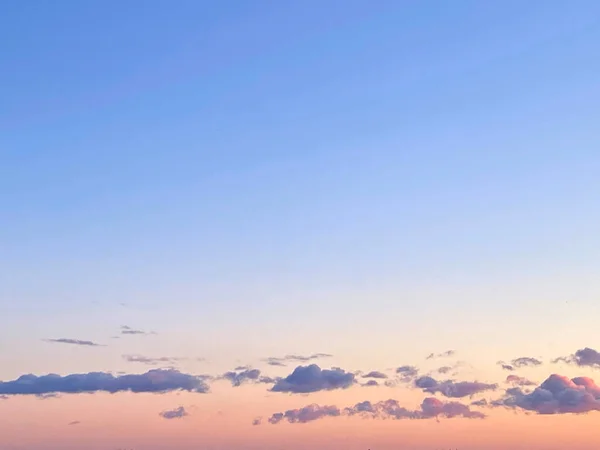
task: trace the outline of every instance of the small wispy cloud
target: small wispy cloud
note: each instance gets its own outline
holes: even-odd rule
[[[520,376],[514,375],[508,375],[505,381],[507,383],[517,386],[533,386],[538,384],[526,378]]]
[[[161,417],[168,420],[176,419],[180,419],[185,417],[189,415],[189,414],[183,406],[178,407],[172,410],[168,410],[160,412],[159,415]]]
[[[385,373],[378,371],[371,371],[367,373],[362,375],[362,378],[366,378],[383,379],[387,379],[388,377]]]
[[[263,360],[263,361],[272,366],[285,366],[289,363],[297,363],[308,362],[314,360],[333,357],[333,355],[326,353],[316,353],[309,355],[301,355],[291,354],[281,357],[270,357]]]
[[[262,417],[258,417],[254,419],[253,420],[252,425],[255,426],[261,425],[262,423]]]
[[[411,382],[417,377],[419,373],[419,369],[417,367],[409,365],[405,365],[398,367],[395,371],[397,375],[400,379],[400,381],[407,383],[407,382]]]
[[[498,361],[497,364],[498,365],[504,370],[510,371],[514,371],[515,369],[516,368],[512,365],[503,361]]]
[[[98,347],[103,345],[93,342],[94,341],[76,339],[64,338],[59,338],[57,339],[44,339],[45,342],[54,343],[66,344],[73,345],[93,347]]]
[[[72,426],[81,424],[81,422],[79,421],[73,421],[67,424],[70,426]]]
[[[137,363],[156,366],[157,365],[169,365],[173,366],[182,361],[188,360],[190,358],[178,357],[150,357],[139,355],[122,355],[123,359],[128,362],[133,363]]]
[[[533,367],[542,365],[542,361],[536,358],[532,357],[529,357],[525,356],[527,357],[522,357],[516,358],[512,360],[510,365],[514,368]]]
[[[457,382],[452,380],[439,381],[429,376],[424,376],[415,380],[415,386],[431,394],[439,393],[446,397],[455,398],[459,398],[468,397],[481,392],[498,389],[498,384],[485,383],[476,381],[461,381]]]
[[[152,331],[145,331],[140,329],[136,329],[126,325],[122,325],[120,328],[120,333],[123,335],[153,335],[157,334],[156,332]]]
[[[447,351],[440,353],[434,354],[436,353],[431,353],[425,358],[428,360],[434,359],[435,358],[439,358],[450,357],[455,355],[455,351],[453,350],[447,350]]]

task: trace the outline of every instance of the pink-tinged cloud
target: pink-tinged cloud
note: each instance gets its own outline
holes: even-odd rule
[[[565,362],[569,364],[573,364],[582,367],[600,368],[600,352],[591,348],[588,347],[578,350],[573,354],[566,357],[562,357],[558,358],[553,361],[554,363],[561,362]]]
[[[322,369],[317,364],[313,364],[306,366],[298,366],[291,374],[284,378],[277,381],[270,391],[276,392],[295,393],[309,393],[321,391],[340,389],[345,389],[351,386],[356,382],[355,375],[340,368]]]
[[[466,381],[456,382],[452,380],[439,381],[429,376],[424,376],[415,380],[415,386],[431,394],[439,393],[446,397],[455,398],[460,398],[467,397],[486,391],[498,389],[498,384],[493,384],[474,381]]]
[[[504,397],[493,402],[491,406],[501,406],[511,408],[517,408],[542,414],[555,414],[584,413],[592,411],[600,411],[600,389],[590,377],[579,377],[571,379],[565,376],[553,374],[531,393],[525,393],[519,388],[508,389]]]
[[[471,410],[468,406],[458,402],[444,402],[438,399],[430,397],[423,400],[420,409],[412,410],[401,406],[397,400],[391,399],[374,403],[367,401],[360,402],[351,407],[341,409],[336,406],[320,406],[316,404],[309,405],[299,409],[289,410],[283,413],[275,413],[267,420],[272,424],[277,424],[284,420],[290,423],[304,423],[329,417],[348,416],[360,416],[365,418],[402,420],[407,419],[419,420],[444,417],[449,418],[455,418],[482,419],[486,417],[483,413]]]

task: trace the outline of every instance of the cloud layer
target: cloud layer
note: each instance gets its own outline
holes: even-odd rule
[[[0,395],[43,395],[65,393],[84,393],[105,392],[114,393],[128,391],[136,393],[157,393],[181,390],[200,393],[208,392],[208,387],[204,381],[204,377],[200,377],[182,373],[176,370],[165,370],[155,369],[142,374],[132,374],[117,376],[103,372],[94,372],[62,376],[55,374],[50,374],[42,376],[37,376],[32,374],[24,375],[13,381],[0,382]]]
[[[403,419],[426,419],[443,417],[448,418],[458,418],[481,419],[486,417],[483,413],[471,410],[468,406],[458,402],[443,402],[438,399],[429,397],[423,400],[420,409],[412,410],[400,406],[398,401],[392,399],[375,403],[365,401],[358,403],[353,406],[342,409],[332,405],[322,406],[312,404],[299,409],[295,409],[282,412],[274,413],[267,421],[272,424],[277,424],[283,421],[291,423],[305,423],[327,417],[350,416],[358,415],[365,418],[402,420]]]
[[[276,392],[299,393],[310,393],[325,390],[344,389],[352,386],[355,382],[355,375],[339,368],[325,369],[321,369],[317,364],[313,364],[306,366],[298,366],[291,374],[284,378],[277,381],[270,391]]]

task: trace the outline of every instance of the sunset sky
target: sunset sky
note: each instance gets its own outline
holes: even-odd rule
[[[155,1],[8,0],[0,3],[0,318],[0,450],[227,450],[231,449],[414,450],[598,450],[600,442],[600,344],[600,1],[514,1],[195,0]]]

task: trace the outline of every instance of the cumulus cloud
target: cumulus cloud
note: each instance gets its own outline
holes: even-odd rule
[[[488,401],[485,399],[484,398],[474,401],[472,401],[471,404],[473,406],[477,406],[481,407],[488,406]]]
[[[363,374],[362,377],[363,378],[386,379],[389,377],[384,373],[379,371],[372,371],[365,374]]]
[[[600,411],[600,389],[591,378],[585,377],[570,378],[556,374],[552,374],[538,387],[528,393],[523,391],[518,387],[508,389],[504,397],[493,402],[491,406],[501,406],[509,408],[517,408],[542,414],[553,414],[584,413],[592,411]]]
[[[429,376],[424,376],[415,380],[415,386],[431,394],[439,393],[446,397],[455,398],[461,398],[471,396],[478,393],[490,390],[495,390],[499,386],[496,384],[492,384],[475,381],[462,381],[458,382],[451,380],[439,381]]]
[[[395,373],[400,377],[401,381],[406,382],[410,382],[414,380],[418,375],[419,371],[417,367],[409,365],[405,365],[397,368]]]
[[[340,368],[322,369],[317,364],[313,364],[306,366],[297,366],[292,373],[286,377],[277,381],[270,391],[276,392],[299,393],[308,393],[326,390],[343,389],[350,387],[355,383],[355,375]]]
[[[268,364],[272,366],[286,366],[287,363],[294,362],[299,363],[312,361],[313,360],[332,357],[333,355],[325,353],[315,353],[310,355],[299,355],[291,354],[281,357],[270,357],[263,360]]]
[[[542,364],[542,363],[543,362],[538,359],[531,357],[520,357],[512,360],[510,365],[514,368],[531,367],[538,366]]]
[[[132,374],[117,376],[104,372],[94,372],[79,374],[72,374],[64,376],[53,374],[38,376],[32,374],[24,375],[12,381],[0,382],[0,395],[35,395],[40,396],[53,395],[62,393],[67,394],[103,392],[114,393],[128,391],[136,393],[159,393],[182,390],[191,392],[204,393],[208,392],[208,386],[203,380],[207,377],[189,375],[175,370],[168,370],[154,369],[142,374]]]
[[[258,369],[252,369],[245,367],[238,367],[235,369],[243,369],[241,370],[236,370],[227,372],[220,377],[231,382],[232,386],[238,387],[245,383],[251,382],[252,383],[260,383],[271,384],[276,382],[277,380],[273,378],[265,376],[261,376],[261,371]]]
[[[553,361],[554,363],[561,362],[565,362],[569,364],[573,364],[582,367],[600,368],[600,352],[592,348],[586,347],[578,350],[573,354],[566,357],[562,357],[558,358]]]
[[[532,386],[536,385],[536,383],[526,378],[515,375],[508,375],[506,379],[506,383],[512,384],[518,386]]]
[[[376,380],[372,379],[371,379],[361,385],[364,387],[375,387],[379,386],[379,384]]]
[[[55,343],[68,344],[73,345],[84,346],[97,347],[102,345],[92,341],[66,338],[59,338],[57,339],[45,339],[44,342]]]
[[[455,355],[455,351],[453,350],[448,350],[446,351],[441,353],[435,354],[436,353],[431,353],[425,358],[428,360],[436,358],[440,358],[453,356]]]
[[[374,403],[367,401],[359,402],[353,406],[342,409],[335,406],[320,406],[316,404],[309,405],[299,409],[289,410],[283,413],[275,413],[267,420],[272,424],[277,424],[285,420],[291,423],[304,423],[328,417],[349,416],[357,415],[365,418],[402,420],[403,419],[427,419],[444,417],[449,418],[458,418],[481,419],[486,417],[483,413],[470,410],[469,406],[454,401],[450,402],[443,402],[435,398],[425,398],[419,409],[411,410],[401,406],[397,400],[391,399]]]
[[[178,419],[183,418],[189,415],[188,413],[183,406],[178,407],[172,410],[168,410],[160,412],[159,415],[160,416],[165,419],[169,420],[174,419]]]

